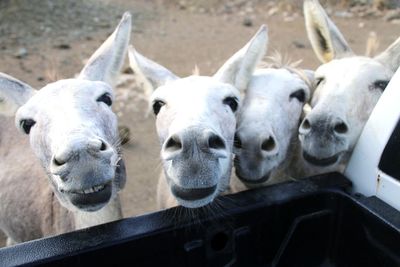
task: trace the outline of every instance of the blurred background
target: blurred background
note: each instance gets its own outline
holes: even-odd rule
[[[245,44],[263,23],[269,26],[269,40],[268,55],[272,55],[273,51],[278,51],[295,61],[302,59],[301,67],[315,69],[319,64],[307,39],[302,12],[302,1],[294,0],[274,1],[270,0],[117,0],[0,0],[0,70],[39,88],[56,79],[72,77],[79,72],[86,60],[114,29],[124,11],[130,11],[133,15],[133,33],[131,42],[138,51],[181,76],[190,75],[196,64],[200,68],[200,74],[207,75],[213,74],[230,56]],[[130,143],[124,146],[123,151],[128,173],[128,182],[122,194],[123,211],[126,218],[156,210],[156,185],[161,168],[159,158],[160,147],[156,135],[153,115],[147,115],[147,103],[144,95],[135,82],[126,63],[117,88],[117,100],[114,107],[120,119],[120,123],[130,129]],[[322,4],[356,53],[362,55],[366,54],[366,42],[372,31],[377,35],[377,52],[382,51],[400,35],[400,0],[320,0]]]

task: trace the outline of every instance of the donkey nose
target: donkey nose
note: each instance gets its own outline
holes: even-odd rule
[[[319,116],[313,116],[309,115],[309,116],[305,118],[300,126],[299,131],[300,134],[305,135],[309,134],[311,131],[317,133],[321,134],[323,133],[331,135],[332,134],[339,135],[343,135],[347,133],[349,129],[348,124],[344,120],[339,117]]]
[[[100,139],[96,139],[84,140],[86,141],[80,140],[75,140],[66,144],[61,148],[53,155],[52,162],[52,167],[55,168],[63,167],[65,165],[69,162],[77,158],[83,153],[87,153],[97,158],[100,154],[105,153],[110,149],[109,145],[104,141]]]
[[[223,138],[217,134],[209,130],[205,130],[201,131],[197,130],[188,130],[182,131],[178,133],[173,134],[165,141],[162,149],[162,153],[165,160],[170,160],[180,155],[186,155],[188,153],[193,153],[193,149],[200,149],[204,153],[208,153],[213,155],[217,157],[226,157],[228,153],[226,144]]]

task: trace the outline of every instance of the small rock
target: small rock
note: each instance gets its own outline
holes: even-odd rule
[[[387,21],[391,21],[400,19],[400,9],[395,9],[397,10],[393,10],[386,12],[388,13],[384,16],[384,20]]]
[[[307,46],[306,45],[300,41],[296,40],[295,39],[292,43],[296,48],[303,49]]]
[[[244,26],[249,27],[253,26],[253,20],[249,17],[245,17],[242,23]]]
[[[286,15],[286,17],[285,15],[283,19],[284,21],[285,22],[291,22],[295,20],[295,17],[293,16]]]
[[[278,13],[279,12],[279,8],[277,7],[273,7],[268,11],[267,15],[268,13],[268,16],[272,16]]]
[[[178,3],[179,8],[183,10],[187,8],[187,4],[186,1],[182,0]]]
[[[338,11],[334,13],[334,16],[342,18],[350,18],[354,17],[353,13],[345,11]]]
[[[25,58],[28,54],[28,52],[26,48],[21,48],[15,53],[15,57],[20,59]]]
[[[61,44],[54,45],[54,49],[55,48],[63,50],[67,50],[72,48],[71,47],[69,44],[65,43],[61,43]]]
[[[37,81],[44,81],[45,80],[44,77],[40,76],[38,78],[37,76]]]

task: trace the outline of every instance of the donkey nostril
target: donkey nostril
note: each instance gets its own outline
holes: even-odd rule
[[[105,142],[101,141],[101,144],[100,151],[105,151],[107,148],[107,144],[106,146]]]
[[[65,164],[67,162],[60,161],[62,160],[57,160],[55,156],[53,159],[53,164],[56,166],[61,166]]]
[[[217,135],[211,135],[208,140],[208,144],[209,148],[218,149],[225,149],[225,144],[223,140]]]
[[[234,140],[234,146],[239,149],[242,148],[242,143],[240,137],[236,134],[235,133]]]
[[[261,149],[269,152],[270,151],[274,150],[276,146],[275,142],[273,137],[269,137],[266,141],[265,139],[261,146]]]
[[[347,133],[348,129],[347,125],[343,122],[339,122],[341,123],[337,123],[334,128],[334,131],[340,134],[344,134]]]
[[[311,129],[311,125],[308,119],[305,119],[302,124],[301,127],[302,129],[307,130]]]
[[[178,150],[182,148],[182,144],[178,136],[173,136],[171,137],[170,137],[165,146],[165,149],[170,150]]]

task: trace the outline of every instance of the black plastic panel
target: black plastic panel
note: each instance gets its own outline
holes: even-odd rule
[[[400,181],[400,120],[399,120],[389,140],[386,145],[381,157],[379,164],[379,169],[390,176]]]
[[[40,266],[223,266],[308,266],[349,266],[353,267],[384,266],[400,266],[400,213],[376,198],[353,197],[346,193],[351,183],[339,174],[328,174],[299,181],[244,192],[231,196],[219,198],[219,202],[224,208],[214,208],[212,212],[200,212],[194,221],[185,222],[181,215],[186,213],[183,209],[179,208],[123,220],[53,237],[22,244],[10,248],[0,249],[0,261],[3,266],[27,265]]]

